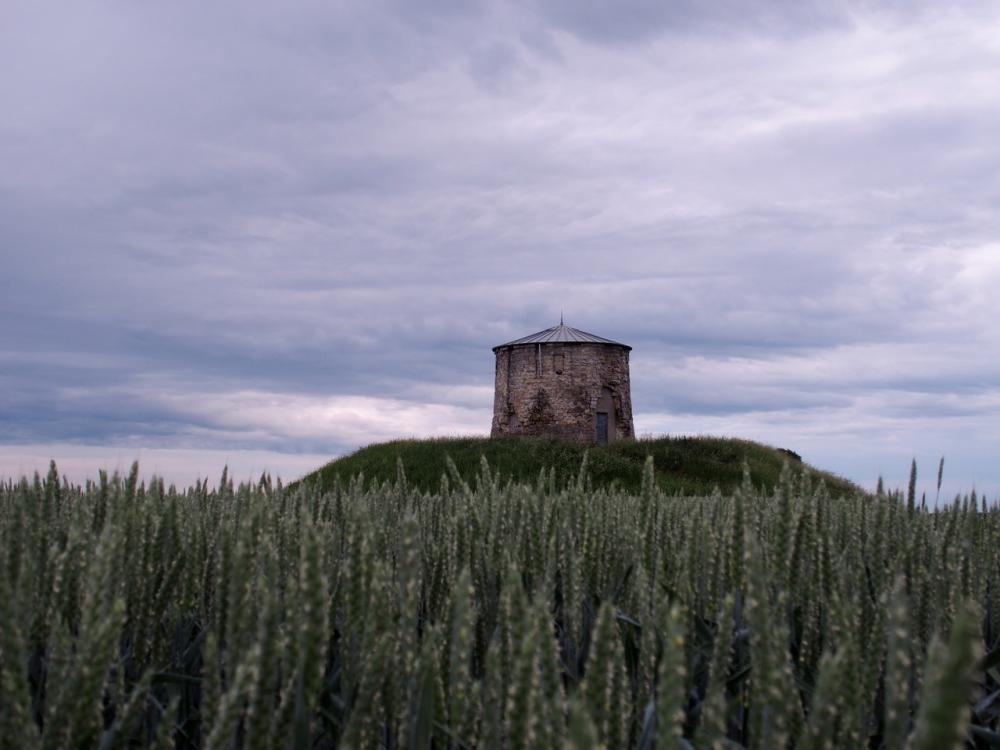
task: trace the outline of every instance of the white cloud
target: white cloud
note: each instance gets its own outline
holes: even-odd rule
[[[422,403],[397,399],[359,396],[337,396],[321,397],[251,391],[236,391],[220,393],[182,393],[158,396],[156,400],[178,413],[208,417],[218,432],[234,435],[256,433],[280,443],[281,439],[323,441],[337,444],[356,445],[402,437],[422,437],[481,434],[489,431],[492,409],[464,407],[446,403]]]
[[[268,451],[144,447],[140,445],[110,445],[92,446],[53,442],[42,444],[23,444],[3,445],[0,449],[0,478],[16,480],[37,472],[44,477],[49,469],[49,462],[55,460],[60,476],[65,476],[76,485],[89,480],[97,480],[99,470],[127,475],[134,460],[140,463],[140,476],[146,480],[156,475],[181,489],[191,486],[195,481],[208,479],[211,485],[216,485],[225,466],[235,482],[257,481],[264,472],[287,483],[323,465],[336,457],[323,454],[291,454]]]

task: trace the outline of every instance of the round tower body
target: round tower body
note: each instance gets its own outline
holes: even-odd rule
[[[496,369],[494,410],[491,436],[524,435],[557,437],[583,442],[603,443],[634,437],[629,376],[629,347],[561,325],[555,328],[495,347]]]

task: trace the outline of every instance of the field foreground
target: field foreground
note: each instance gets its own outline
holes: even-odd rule
[[[264,478],[256,486],[200,485],[181,492],[137,483],[138,472],[73,488],[57,478],[0,485],[0,737],[2,747],[361,748],[653,748],[988,748],[1000,746],[1000,506],[981,506],[973,496],[933,514],[898,495],[832,497],[824,485],[786,469],[772,491],[754,490],[749,477],[731,492],[690,498],[664,494],[649,463],[636,490],[539,480],[534,485],[501,482],[485,463],[471,484],[454,468],[436,493],[422,492],[400,478],[379,484],[341,483],[325,493],[306,482],[290,492]]]

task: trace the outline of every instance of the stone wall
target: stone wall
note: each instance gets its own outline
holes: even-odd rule
[[[624,346],[590,343],[550,343],[500,347],[496,351],[496,375],[494,413],[491,434],[495,436],[510,435],[545,435],[587,442],[595,442],[597,403],[604,387],[610,389],[614,405],[614,434],[609,435],[610,440],[634,437],[629,376],[629,350]]]

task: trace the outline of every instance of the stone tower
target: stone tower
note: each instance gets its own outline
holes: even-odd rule
[[[604,443],[634,437],[629,375],[629,346],[566,326],[560,321],[559,325],[492,348],[496,356],[495,398],[491,436],[519,435],[552,436],[584,442]]]

